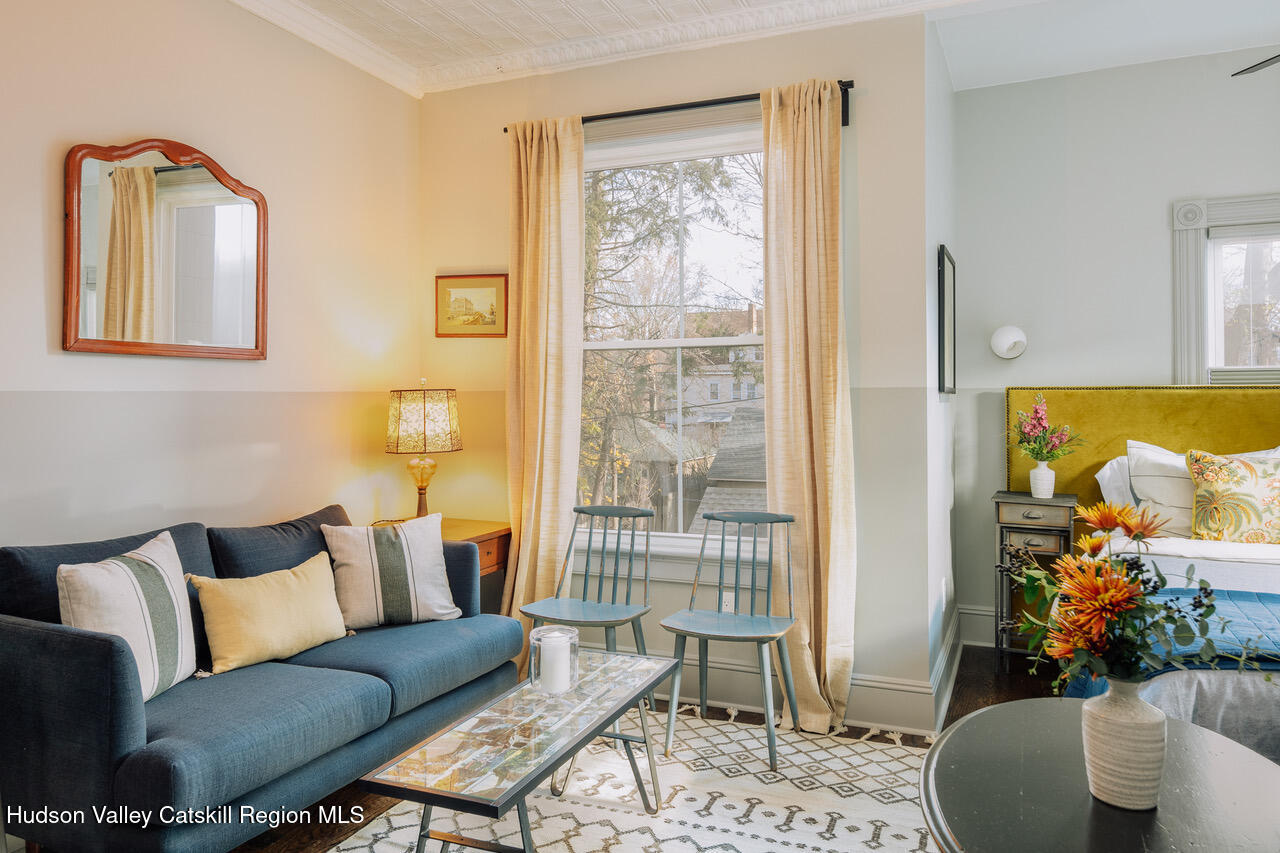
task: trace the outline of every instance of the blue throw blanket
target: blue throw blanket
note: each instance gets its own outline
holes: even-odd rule
[[[1216,612],[1210,620],[1212,626],[1209,636],[1219,651],[1239,655],[1243,649],[1243,641],[1251,640],[1258,649],[1258,665],[1265,670],[1280,670],[1280,595],[1232,590],[1215,590]],[[1077,698],[1087,698],[1105,693],[1108,685],[1105,678],[1092,679],[1087,675],[1081,675],[1071,682],[1064,691],[1065,696]],[[1157,599],[1179,597],[1186,604],[1196,595],[1196,589],[1166,588],[1157,595]],[[1174,646],[1181,653],[1193,653],[1201,647],[1203,640],[1198,637],[1187,646]],[[1220,656],[1217,661],[1221,668],[1236,668],[1236,662]],[[1148,673],[1146,677],[1151,678],[1176,669],[1170,666]],[[1211,668],[1209,663],[1187,662],[1187,668]],[[1229,622],[1224,628],[1219,628],[1219,617]]]

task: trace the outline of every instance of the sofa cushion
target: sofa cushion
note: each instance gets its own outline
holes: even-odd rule
[[[172,536],[185,572],[211,577],[215,575],[204,525],[196,523],[187,523],[111,540],[57,545],[0,547],[0,613],[46,622],[60,623],[60,614],[56,577],[58,565],[66,564],[95,563],[133,550],[145,544],[167,529]],[[194,599],[195,593],[192,588],[190,595]]]
[[[0,548],[0,613],[56,624],[61,621],[56,579],[58,566],[64,564],[96,563],[136,549],[166,530],[171,534],[185,573],[214,577],[215,573],[205,527],[198,523],[186,523],[116,539],[70,544]],[[188,583],[197,665],[207,666],[209,656],[196,590]]]
[[[523,631],[518,620],[491,614],[483,614],[468,618],[372,628],[288,658],[287,663],[364,673],[377,677],[391,686],[391,716],[398,716],[499,666],[519,653],[523,642]]]
[[[229,578],[242,578],[291,569],[323,551],[328,552],[325,539],[319,527],[323,524],[337,526],[350,525],[350,519],[341,505],[332,505],[299,518],[274,524],[252,527],[208,528],[208,539],[218,577]]]
[[[115,774],[115,803],[153,811],[167,804],[179,810],[221,805],[379,727],[389,719],[391,694],[386,683],[364,674],[274,663],[264,663],[201,679],[188,679],[146,703],[148,744],[125,758]]]

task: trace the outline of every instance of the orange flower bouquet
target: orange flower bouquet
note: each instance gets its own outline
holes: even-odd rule
[[[1084,672],[1121,681],[1139,682],[1151,672],[1171,665],[1182,669],[1192,662],[1213,666],[1216,659],[1226,656],[1246,666],[1253,648],[1246,640],[1242,657],[1217,649],[1209,633],[1215,610],[1214,591],[1206,580],[1195,581],[1189,568],[1185,586],[1195,591],[1190,600],[1155,595],[1167,586],[1166,578],[1153,563],[1148,569],[1140,554],[1148,539],[1158,537],[1166,521],[1131,506],[1100,503],[1092,507],[1078,507],[1078,517],[1095,531],[1075,542],[1080,555],[1065,555],[1046,570],[1027,553],[1015,553],[1013,579],[1023,584],[1026,601],[1037,610],[1023,615],[1020,631],[1032,635],[1031,645],[1036,652],[1031,671],[1044,659],[1054,660],[1061,670],[1054,684],[1055,692]],[[1137,553],[1113,553],[1110,534],[1118,528],[1133,542]],[[1189,650],[1199,637],[1200,646]]]

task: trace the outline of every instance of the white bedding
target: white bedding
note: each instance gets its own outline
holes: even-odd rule
[[[1145,561],[1158,567],[1172,586],[1181,585],[1188,566],[1194,566],[1196,580],[1207,579],[1214,589],[1230,589],[1280,594],[1280,545],[1223,542],[1167,537],[1148,540],[1149,548],[1143,546],[1142,553]],[[1113,554],[1131,554],[1136,552],[1132,542],[1123,536],[1115,536],[1112,541]]]

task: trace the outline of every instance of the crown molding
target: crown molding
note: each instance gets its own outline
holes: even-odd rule
[[[422,74],[412,65],[392,55],[355,33],[297,0],[231,0],[231,2],[332,54],[415,98],[421,98],[425,92]]]
[[[662,25],[614,36],[585,38],[480,58],[420,68],[385,51],[377,45],[298,0],[230,0],[237,5],[415,97],[435,92],[558,72],[658,54],[741,42],[782,34],[922,12],[968,3],[975,0],[794,0],[765,8],[742,9],[693,21]]]
[[[423,68],[421,81],[427,93],[564,71],[652,55],[747,41],[776,35],[921,12],[967,2],[972,0],[796,0],[767,8],[743,9],[699,20],[644,29],[617,36],[585,38],[537,48]]]

